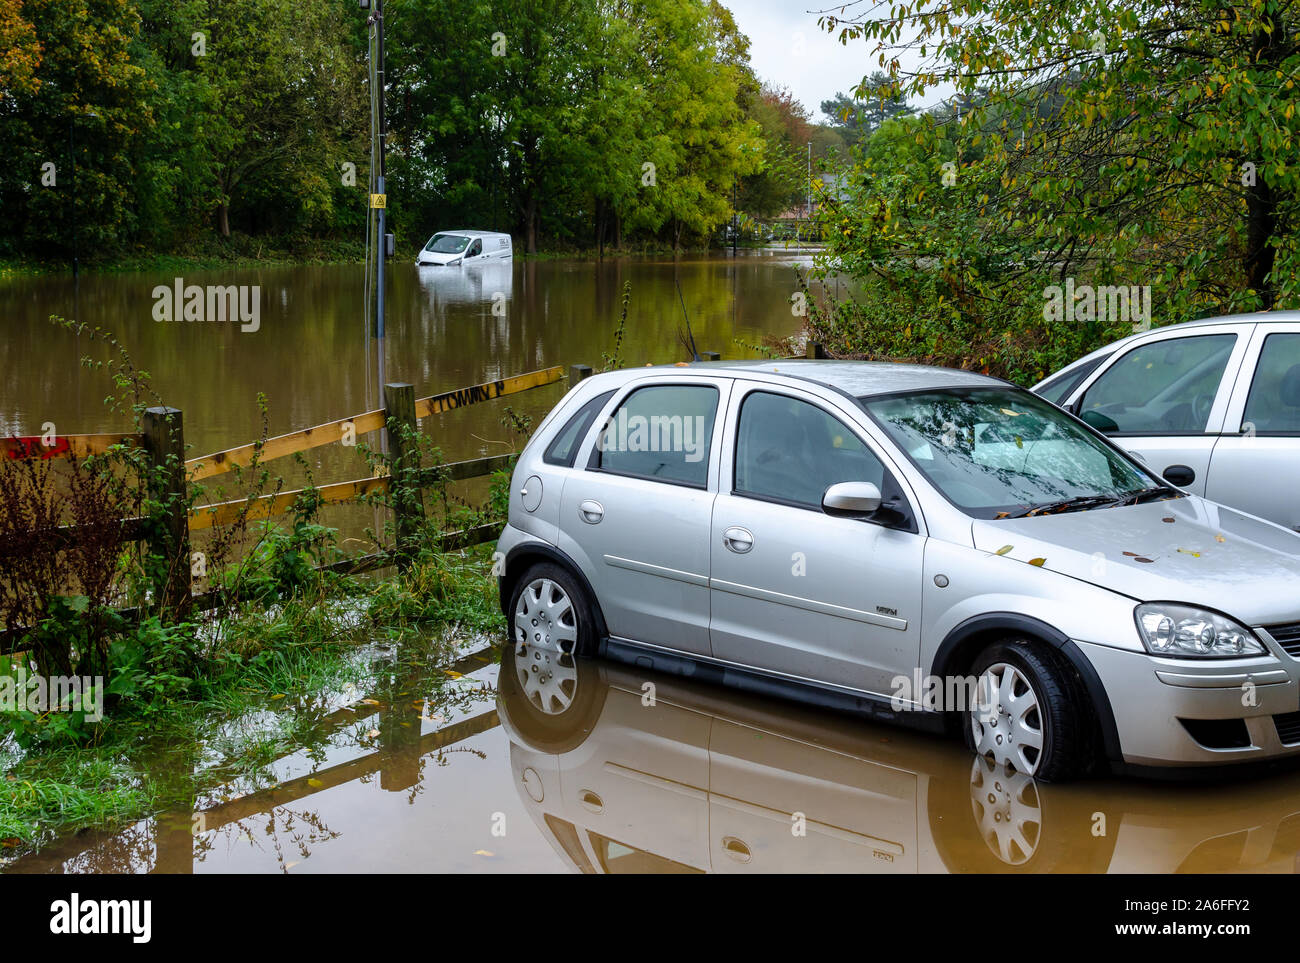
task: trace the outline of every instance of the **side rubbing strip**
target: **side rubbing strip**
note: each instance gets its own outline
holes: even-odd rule
[[[788,605],[827,615],[866,623],[903,631],[907,630],[907,620],[817,601],[713,578],[710,582],[711,587],[718,590],[759,600]]]
[[[687,572],[611,555],[604,555],[604,560],[608,565],[636,572],[684,582],[706,588],[710,584],[707,576]]]

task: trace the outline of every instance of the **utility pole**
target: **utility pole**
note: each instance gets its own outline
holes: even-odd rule
[[[372,174],[372,192],[369,197],[369,207],[377,212],[376,275],[376,311],[374,331],[377,348],[376,408],[384,408],[382,392],[386,379],[385,348],[385,264],[388,253],[388,238],[386,228],[386,185],[385,180],[386,158],[385,63],[383,0],[374,0],[373,10],[367,22],[375,24],[375,43],[369,51],[376,78],[374,91],[378,141],[377,168]],[[358,0],[361,10],[371,9],[371,0]]]
[[[385,262],[387,256],[385,158],[386,153],[385,60],[383,0],[375,0],[375,16],[377,24],[377,62],[376,66],[378,118],[378,169],[376,191],[384,199],[378,208],[377,281],[377,323],[376,328],[378,375],[376,386],[377,397],[382,408],[382,388],[386,381],[385,348]]]
[[[807,144],[808,188],[807,217],[807,226],[808,237],[811,242],[811,222],[813,206],[812,205],[812,192],[811,157],[811,138]]]

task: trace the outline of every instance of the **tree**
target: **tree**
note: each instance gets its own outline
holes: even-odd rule
[[[815,130],[809,119],[807,110],[796,100],[787,88],[764,84],[749,106],[748,116],[759,128],[762,145],[761,168],[742,180],[739,195],[739,207],[754,216],[762,218],[772,217],[803,201],[809,190],[807,149]]]
[[[35,75],[41,60],[41,47],[34,25],[23,17],[21,0],[0,0],[0,106],[13,101],[14,97],[32,94],[39,88],[39,78]]]
[[[963,101],[960,123],[950,106],[913,133],[923,160],[906,179],[890,178],[889,162],[870,149],[851,196],[828,213],[845,229],[832,234],[832,257],[896,296],[904,324],[886,347],[876,335],[872,351],[923,355],[1033,378],[1128,330],[1126,325],[1096,317],[1066,329],[1044,316],[1044,289],[1071,276],[1098,284],[1150,285],[1156,317],[1164,321],[1295,303],[1300,245],[1293,232],[1300,178],[1294,74],[1300,67],[1296,14],[1287,3],[1263,0],[1232,8],[1204,0],[1157,6],[1126,0],[1100,7],[1075,0],[968,0],[955,9],[929,0],[906,0],[887,17],[863,3],[822,18],[823,25],[848,40],[872,41],[903,95],[921,95],[938,84],[952,84]],[[873,312],[862,303],[838,310],[846,341],[866,345]],[[904,50],[886,50],[901,33],[920,66],[903,70]]]
[[[822,101],[820,108],[830,127],[840,132],[847,145],[855,144],[868,137],[886,121],[914,113],[896,82],[882,71],[875,71],[856,88],[852,98],[839,91],[832,99]]]
[[[1264,0],[1233,6],[1202,0],[1161,7],[1128,0],[1099,7],[1074,0],[980,0],[962,5],[963,17],[933,17],[939,3],[911,0],[884,21],[859,8],[823,19],[827,29],[880,42],[901,25],[915,30],[913,45],[927,60],[913,73],[901,72],[897,54],[886,61],[905,89],[917,92],[946,81],[966,95],[988,88],[981,114],[1002,113],[998,130],[988,132],[986,149],[1004,163],[1008,176],[995,196],[1000,217],[1038,236],[1060,273],[1098,262],[1129,278],[1159,280],[1166,298],[1166,317],[1188,317],[1207,309],[1247,309],[1294,301],[1300,246],[1291,231],[1300,187],[1297,147],[1296,85],[1292,75],[1300,66],[1299,15],[1286,1]],[[961,29],[974,18],[981,29]]]
[[[136,217],[130,204],[134,174],[131,149],[142,131],[153,123],[146,98],[148,83],[141,69],[130,61],[129,47],[139,28],[139,15],[128,0],[25,0],[19,20],[8,14],[5,29],[18,38],[19,49],[3,54],[10,77],[0,107],[6,120],[0,127],[0,149],[6,160],[0,171],[0,236],[12,251],[60,257],[70,257],[75,238],[81,251],[112,243],[119,233],[133,229]]]

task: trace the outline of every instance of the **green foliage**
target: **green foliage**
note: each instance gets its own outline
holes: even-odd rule
[[[372,161],[367,78],[371,28],[353,0],[52,0],[0,5],[0,152],[0,258],[110,260],[161,250],[240,258],[263,248],[311,250],[315,241],[364,238]],[[747,63],[748,45],[728,11],[714,0],[450,0],[424,3],[394,1],[386,5],[388,222],[406,244],[421,244],[432,228],[463,223],[512,231],[521,248],[687,244],[705,238],[730,216],[734,181],[782,161],[778,143],[761,137],[744,107],[757,85]],[[56,165],[56,184],[42,183],[48,162]]]
[[[823,26],[850,41],[890,45],[900,34],[923,65],[912,74],[901,71],[898,51],[884,57],[889,77],[905,97],[948,82],[958,90],[953,102],[915,121],[886,122],[855,154],[842,197],[829,198],[821,213],[830,248],[820,268],[858,283],[847,302],[823,309],[814,327],[816,336],[848,353],[925,358],[1033,380],[1080,353],[1131,330],[1124,320],[1097,315],[1068,322],[1044,314],[1046,287],[1065,283],[1150,287],[1153,323],[1297,304],[1300,245],[1293,229],[1300,199],[1295,73],[1300,69],[1300,19],[1288,4],[1267,0],[1232,8],[1202,0],[1167,8],[1127,1],[1088,5],[1071,0],[975,0],[954,10],[930,0],[910,0],[885,10],[858,3],[822,17]]]

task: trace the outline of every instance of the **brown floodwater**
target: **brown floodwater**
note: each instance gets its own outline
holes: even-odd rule
[[[131,430],[128,416],[108,410],[103,400],[115,390],[105,370],[87,370],[78,363],[83,356],[105,357],[102,348],[49,322],[50,315],[73,316],[111,332],[124,345],[135,367],[150,373],[154,399],[181,410],[190,458],[304,428],[380,407],[373,344],[368,355],[363,268],[359,265],[310,265],[161,273],[83,274],[76,296],[69,276],[18,277],[0,281],[3,364],[0,368],[0,435],[39,436],[52,424],[57,435]],[[630,299],[618,360],[624,367],[689,359],[680,341],[686,313],[699,351],[719,351],[725,358],[758,357],[749,346],[799,333],[803,320],[792,312],[791,298],[799,291],[797,271],[811,266],[809,251],[777,248],[725,255],[589,260],[514,260],[443,269],[391,263],[387,289],[385,382],[411,382],[418,398],[557,365],[586,364],[598,370],[615,351],[615,333],[626,287]],[[567,390],[565,381],[422,419],[422,429],[449,462],[516,450],[522,440],[501,424],[507,408],[539,421]],[[182,287],[239,286],[258,289],[257,331],[230,321],[155,320],[156,288],[174,289],[179,276]],[[289,488],[356,479],[371,473],[358,449],[333,444],[304,452],[305,468],[286,457],[265,463]],[[369,548],[362,531],[383,521],[366,507],[326,507],[320,520],[341,530],[343,549],[354,555]],[[252,490],[229,473],[208,480],[199,504],[241,498]],[[452,493],[476,505],[487,490],[482,480],[456,484]],[[264,394],[268,408],[265,429],[257,398]],[[374,447],[381,442],[377,433],[357,440]]]
[[[555,365],[602,365],[602,354],[612,354],[625,283],[631,286],[628,319],[620,357],[624,366],[687,360],[677,337],[683,325],[683,301],[699,349],[717,351],[727,358],[755,356],[737,343],[797,333],[801,320],[792,313],[790,299],[797,290],[796,267],[808,267],[809,258],[794,251],[768,250],[726,256],[496,262],[447,269],[391,264],[387,306],[386,380],[412,382],[419,397]],[[77,299],[81,320],[110,330],[125,344],[136,366],[151,373],[154,390],[165,403],[184,411],[185,436],[196,455],[256,440],[262,426],[255,397],[266,394],[272,435],[378,408],[374,374],[367,371],[362,268],[358,265],[313,265],[183,272],[183,285],[256,285],[260,290],[259,330],[244,332],[238,324],[215,321],[155,321],[154,289],[175,284],[175,273],[83,274]],[[118,431],[130,428],[101,404],[112,387],[103,373],[82,371],[76,361],[92,347],[48,322],[49,315],[73,316],[75,300],[69,276],[0,280],[4,361],[0,384],[0,431],[40,435],[42,424],[53,421],[59,434]],[[548,411],[565,389],[559,384],[431,419],[426,428],[451,458],[497,451],[502,403],[537,416]],[[349,454],[319,450],[311,454],[317,466],[332,466]]]
[[[307,704],[274,704],[217,725],[190,750],[160,757],[158,779],[220,761],[223,740],[282,731],[288,717],[302,735],[295,750],[194,799],[190,806],[128,825],[52,839],[39,851],[1,862],[6,872],[877,872],[1295,872],[1300,866],[1300,772],[1182,784],[1106,778],[1057,787],[991,769],[954,741],[595,660],[580,662],[576,694],[566,712],[545,716],[520,694],[511,653],[499,667],[489,639],[446,664],[396,660],[363,691],[336,692]],[[789,309],[803,255],[781,251],[701,258],[533,261],[450,272],[394,265],[389,295],[388,378],[413,382],[421,396],[554,365],[601,364],[611,352],[625,281],[632,296],[620,359],[625,365],[685,360],[678,340],[684,299],[698,347],[738,358],[755,354],[739,344],[796,334],[801,322]],[[367,375],[360,267],[312,266],[185,273],[184,283],[260,286],[260,329],[246,334],[230,323],[153,321],[153,287],[175,282],[171,274],[84,275],[78,298],[80,317],[116,332],[166,403],[182,409],[192,456],[254,440],[262,429],[255,396],[267,394],[271,435],[374,408],[375,378]],[[0,432],[37,435],[48,421],[61,433],[127,430],[101,403],[112,388],[102,373],[82,370],[76,360],[92,346],[48,324],[47,315],[74,312],[68,278],[46,277],[0,281],[4,363],[0,373]],[[539,419],[565,390],[557,385],[426,419],[424,429],[451,460],[506,451],[514,443],[500,423],[506,405]],[[317,483],[360,477],[366,472],[357,453],[330,446],[307,453]]]
[[[467,872],[732,872],[845,872],[876,873],[1023,872],[1294,873],[1300,860],[1300,773],[1186,785],[1110,779],[1051,786],[993,768],[953,741],[598,660],[580,660],[572,700],[564,711],[542,714],[514,681],[520,662],[509,652],[498,665],[490,648],[455,661],[454,700],[419,670],[387,677],[373,699],[356,698],[320,718],[315,739],[272,765],[278,775],[266,789],[228,788],[205,795],[191,807],[110,831],[72,835],[8,864],[6,872]]]

